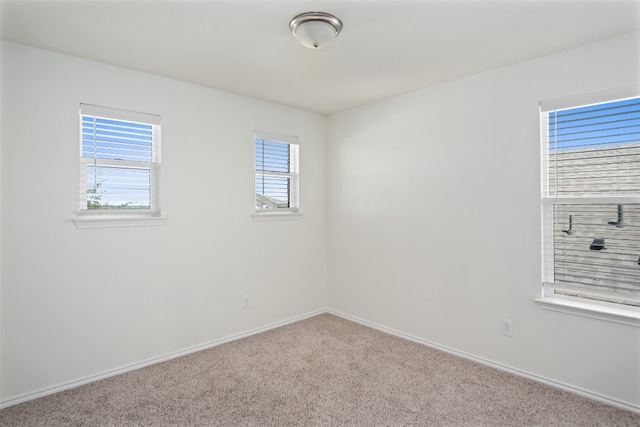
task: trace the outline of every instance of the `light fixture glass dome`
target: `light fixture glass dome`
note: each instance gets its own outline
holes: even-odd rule
[[[292,32],[302,45],[308,48],[315,49],[325,47],[331,43],[340,32],[342,28],[342,22],[337,18],[332,15],[322,12],[309,12],[298,15],[292,19],[289,25]]]

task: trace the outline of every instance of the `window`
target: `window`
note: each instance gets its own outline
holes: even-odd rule
[[[84,214],[98,213],[159,215],[158,190],[158,172],[160,161],[160,117],[155,115],[112,109],[85,104],[81,104],[80,109],[81,128],[80,197],[80,212]]]
[[[297,212],[299,206],[298,193],[298,158],[299,146],[297,142],[297,138],[269,135],[261,133],[255,133],[255,191],[256,195],[255,204],[256,212]]]
[[[632,88],[624,88],[614,92],[565,100],[549,101],[541,103],[542,154],[543,264],[543,298],[574,302],[605,312],[609,309],[640,320],[640,98],[627,95]]]

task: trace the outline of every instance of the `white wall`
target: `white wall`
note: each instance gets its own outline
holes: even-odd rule
[[[638,34],[598,43],[444,84],[323,118],[318,115],[137,72],[5,42],[1,44],[0,225],[0,402],[318,310],[325,307],[445,346],[640,408],[640,332],[637,328],[541,310],[532,300],[540,293],[540,240],[538,104],[539,100],[617,87],[638,81]],[[159,114],[163,120],[162,208],[169,221],[161,227],[78,230],[71,221],[76,204],[78,148],[78,105],[82,102]],[[253,206],[253,130],[285,133],[301,137],[301,203],[305,216],[301,221],[254,223],[250,216]],[[514,319],[514,337],[500,336],[500,318]],[[252,295],[252,309],[241,310],[239,296]]]
[[[1,50],[2,148],[1,229],[1,400],[6,401],[20,396],[295,317],[326,307],[325,118],[315,114],[154,76],[2,41]],[[81,102],[162,115],[162,214],[169,218],[163,227],[77,229],[71,220],[77,205],[79,136],[78,111]],[[301,209],[305,217],[300,221],[254,222],[253,132],[258,130],[301,137]],[[242,294],[251,294],[251,309],[241,309]]]
[[[640,408],[640,328],[542,310],[532,300],[540,294],[540,201],[538,104],[540,100],[602,90],[639,82],[640,34],[631,34],[425,89],[329,116],[328,129],[329,272],[328,289],[329,306],[336,311],[444,346]],[[510,338],[500,334],[501,318],[513,319],[514,336]]]

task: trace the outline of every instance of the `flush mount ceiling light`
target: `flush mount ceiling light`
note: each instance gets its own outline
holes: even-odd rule
[[[342,29],[343,26],[341,21],[333,15],[322,12],[307,12],[296,16],[290,21],[289,26],[293,34],[303,46],[313,49],[322,48],[328,45],[335,39]]]

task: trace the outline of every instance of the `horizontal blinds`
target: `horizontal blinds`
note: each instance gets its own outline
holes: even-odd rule
[[[159,117],[154,115],[110,109],[81,104],[81,153],[83,168],[81,180],[87,193],[82,195],[81,205],[88,210],[127,209],[152,209],[157,163],[159,123]]]
[[[640,98],[635,98],[613,103],[551,112],[547,115],[548,167],[548,191],[550,196],[583,196],[620,195],[635,195],[640,193]]]
[[[618,99],[626,99],[636,97],[640,94],[640,84],[634,84],[611,89],[566,97],[544,100],[540,102],[540,109],[542,113],[545,113],[556,110],[569,109],[578,106],[583,106],[606,103]]]
[[[262,140],[256,140],[256,169],[266,172],[271,172],[290,173],[290,148],[289,144]]]
[[[255,139],[261,140],[265,140],[269,141],[278,142],[294,145],[299,145],[299,138],[294,136],[280,135],[272,133],[261,131],[255,131]]]
[[[255,143],[255,162],[256,178],[255,182],[256,196],[256,209],[285,209],[297,207],[295,201],[298,162],[297,155],[297,144],[261,139],[256,136]]]
[[[92,116],[82,115],[82,157],[88,158],[107,159],[140,162],[151,163],[153,159],[153,126],[148,124],[122,121]]]
[[[144,123],[155,125],[161,125],[161,116],[153,114],[131,111],[105,107],[88,104],[80,104],[80,109],[82,114],[91,116],[106,117],[118,120],[133,122]]]
[[[545,146],[546,198],[554,202],[551,208],[553,227],[551,238],[545,243],[545,250],[549,250],[548,242],[553,244],[553,280],[556,285],[608,292],[640,294],[640,204],[628,203],[629,197],[640,197],[640,98],[631,98],[618,101],[550,111],[543,114],[543,125]],[[601,203],[596,199],[611,198],[609,203]]]

